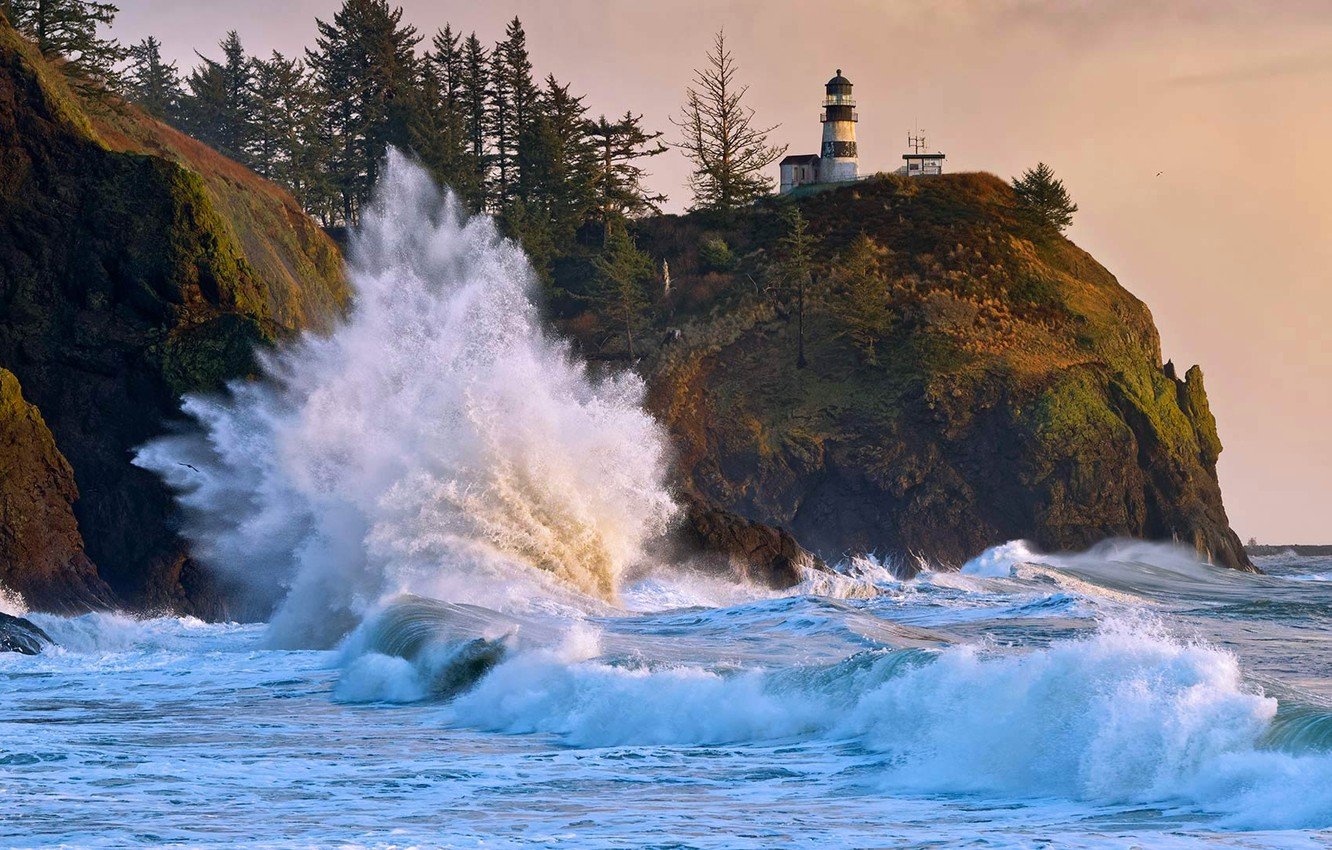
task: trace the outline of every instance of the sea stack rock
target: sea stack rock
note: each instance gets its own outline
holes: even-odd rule
[[[734,578],[775,589],[785,589],[796,585],[803,579],[803,568],[823,569],[824,565],[818,558],[804,549],[789,532],[745,519],[694,495],[686,494],[681,497],[684,519],[680,529],[683,558],[700,557],[711,562],[708,566]]]

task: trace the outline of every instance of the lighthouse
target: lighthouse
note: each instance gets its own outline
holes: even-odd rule
[[[822,126],[822,146],[819,154],[804,154],[788,156],[780,162],[780,192],[785,195],[807,186],[851,182],[858,179],[858,162],[855,126],[858,121],[851,83],[838,68],[835,77],[828,81],[820,119]]]
[[[821,121],[823,129],[819,169],[819,183],[832,183],[855,181],[858,176],[858,164],[855,128],[858,118],[852,93],[852,83],[842,75],[842,69],[837,69],[836,76],[827,82]]]

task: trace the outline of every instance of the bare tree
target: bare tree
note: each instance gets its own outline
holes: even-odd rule
[[[777,126],[760,129],[753,125],[754,111],[742,103],[749,87],[736,83],[737,67],[732,53],[727,49],[723,31],[718,31],[704,69],[696,69],[693,84],[688,89],[680,117],[671,120],[682,131],[682,140],[673,145],[685,152],[695,166],[689,184],[694,194],[694,209],[708,209],[728,212],[748,204],[771,191],[771,179],[761,173],[786,153],[787,147],[769,145],[767,137]]]

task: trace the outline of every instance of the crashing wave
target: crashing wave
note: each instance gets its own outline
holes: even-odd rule
[[[346,320],[326,338],[305,337],[264,358],[264,381],[232,384],[226,398],[189,397],[184,406],[199,428],[143,447],[134,462],[160,474],[178,494],[195,555],[275,608],[273,642],[287,646],[326,646],[347,632],[385,597],[405,590],[504,609],[535,594],[569,590],[614,601],[620,575],[643,555],[644,542],[664,531],[675,507],[665,483],[667,443],[657,423],[642,409],[643,383],[631,373],[595,378],[563,346],[544,335],[533,298],[534,277],[519,247],[501,237],[489,217],[466,218],[454,197],[441,193],[422,169],[394,153],[376,195],[352,241],[348,271],[355,302]]]

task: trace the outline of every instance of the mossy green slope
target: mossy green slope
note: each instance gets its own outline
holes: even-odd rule
[[[283,191],[127,105],[84,104],[51,66],[0,17],[0,365],[15,373],[69,461],[81,496],[74,507],[88,554],[121,600],[129,605],[218,614],[220,599],[170,526],[171,500],[157,479],[129,463],[133,448],[162,433],[186,391],[218,389],[226,379],[252,374],[254,345],[309,327],[325,327],[347,301],[337,248]]]
[[[1162,360],[1159,338],[1148,309],[1085,251],[1024,218],[1008,185],[989,174],[960,174],[924,179],[881,177],[796,200],[820,240],[821,259],[833,267],[858,236],[867,236],[880,252],[894,323],[870,362],[853,347],[825,289],[815,291],[806,313],[808,368],[795,368],[796,324],[787,306],[766,292],[762,270],[782,231],[779,201],[764,203],[726,223],[697,215],[644,222],[639,245],[670,264],[674,288],[654,317],[659,344],[645,361],[653,405],[676,436],[681,474],[690,489],[751,519],[791,529],[802,543],[831,558],[850,551],[872,551],[957,565],[996,542],[1025,537],[1050,550],[1082,548],[1112,536],[1181,541],[1221,565],[1252,568],[1226,518],[1214,467],[1221,447],[1198,368],[1181,381]],[[720,237],[740,260],[733,270],[708,270],[700,260],[698,245]]]

